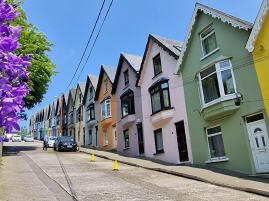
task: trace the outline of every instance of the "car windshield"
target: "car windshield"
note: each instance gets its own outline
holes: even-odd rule
[[[49,140],[56,140],[56,137],[49,137]]]
[[[58,140],[63,141],[74,141],[72,137],[68,136],[62,136],[58,138],[60,139]]]

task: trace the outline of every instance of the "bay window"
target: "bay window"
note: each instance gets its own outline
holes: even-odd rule
[[[203,106],[206,106],[219,100],[224,100],[229,99],[235,97],[236,89],[234,77],[231,62],[230,60],[225,60],[220,62],[219,62],[212,66],[206,69],[199,73],[199,82],[202,99]]]
[[[95,111],[94,104],[90,104],[87,108],[88,120],[94,120],[95,118]]]
[[[122,118],[128,116],[130,114],[134,114],[135,112],[134,100],[134,96],[133,91],[131,91],[130,89],[126,91],[121,97],[121,104],[122,114]]]
[[[152,113],[154,114],[162,110],[168,109],[171,108],[170,102],[169,87],[168,83],[168,79],[164,78],[161,78],[161,79],[154,83],[149,89],[149,91],[151,95],[152,109]]]
[[[109,98],[105,100],[101,103],[101,108],[102,120],[107,118],[111,117],[111,99]]]
[[[214,126],[216,127],[207,128],[206,131],[207,138],[209,150],[210,156],[210,160],[215,160],[223,158],[225,158],[225,153],[223,141],[222,136],[221,127],[219,126]]]

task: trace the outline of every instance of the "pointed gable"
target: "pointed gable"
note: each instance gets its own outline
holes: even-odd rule
[[[69,90],[68,100],[67,105],[68,111],[70,107],[73,107],[75,94],[76,93],[76,89],[72,88]]]
[[[142,60],[142,57],[140,56],[134,55],[123,53],[121,53],[120,56],[116,73],[115,78],[115,80],[112,87],[112,93],[113,95],[116,91],[117,86],[119,78],[121,71],[123,61],[125,61],[134,72],[137,73],[139,72]]]
[[[189,40],[191,38],[192,30],[196,22],[196,19],[199,12],[201,12],[214,18],[218,19],[224,23],[227,23],[236,28],[241,29],[248,31],[248,30],[252,29],[253,25],[252,23],[248,22],[236,17],[230,15],[220,11],[201,4],[197,3],[196,4],[192,17],[191,21],[189,25],[187,33],[182,49],[181,53],[179,57],[178,64],[176,71],[177,74],[179,72],[183,59],[184,55],[187,49]]]
[[[92,75],[88,75],[87,78],[85,89],[84,93],[83,102],[84,106],[86,102],[86,98],[89,90],[90,82],[92,86],[93,86],[94,90],[95,91],[97,87],[98,80],[98,76]]]
[[[146,47],[141,64],[140,70],[139,71],[137,81],[136,83],[137,87],[140,80],[143,69],[144,63],[146,59],[150,44],[151,40],[154,43],[158,44],[158,46],[159,46],[170,55],[175,59],[178,59],[182,49],[183,45],[183,43],[182,42],[170,39],[155,35],[151,34],[149,34],[149,35]]]
[[[255,48],[255,44],[256,42],[263,25],[266,17],[268,13],[269,5],[269,0],[263,0],[262,4],[257,16],[251,33],[248,41],[246,47],[249,52],[253,52],[254,48]]]
[[[105,73],[109,79],[109,82],[110,80],[111,84],[113,84],[115,77],[117,68],[111,66],[101,65],[100,73],[99,74],[97,86],[95,96],[95,101],[99,100],[98,99],[99,93],[100,93],[100,89],[101,87],[104,74]]]

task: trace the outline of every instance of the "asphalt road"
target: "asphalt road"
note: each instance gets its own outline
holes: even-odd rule
[[[95,157],[95,162],[90,162],[90,155],[76,152],[62,152],[58,153],[50,149],[43,151],[41,143],[37,142],[32,143],[20,142],[14,143],[10,142],[5,144],[5,148],[6,152],[0,167],[0,201],[16,201],[23,200],[27,201],[34,200],[68,200],[86,200],[95,201],[104,200],[109,201],[128,200],[137,201],[148,200],[157,201],[180,200],[188,201],[191,200],[210,200],[214,201],[223,200],[239,201],[269,200],[268,198],[248,193],[225,188],[176,176],[166,174],[126,165],[118,163],[119,171],[113,171],[114,162],[106,159]]]

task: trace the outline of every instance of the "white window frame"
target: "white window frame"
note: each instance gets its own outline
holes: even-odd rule
[[[212,28],[212,25],[210,26],[204,30],[200,33],[200,41],[202,50],[203,56],[201,59],[201,60],[217,51],[219,49],[217,44],[216,43],[216,48],[210,52],[206,54],[204,49],[203,42],[203,41],[213,34],[215,34],[215,38],[216,36],[215,29],[213,29],[210,33],[203,37],[202,38],[202,34]]]
[[[218,135],[222,135],[222,131],[220,132],[208,135],[207,130],[213,128],[218,127],[222,127],[219,125],[213,125],[215,126],[208,127],[205,129],[207,142],[209,154],[209,161],[206,161],[206,163],[215,162],[227,161],[229,159],[226,156],[225,154],[225,156],[217,157],[212,158],[211,156],[209,142],[209,137],[213,137]],[[224,145],[224,143],[223,141],[223,147]],[[224,147],[224,151],[225,151],[225,147]],[[221,139],[223,140],[223,138]]]
[[[199,72],[198,76],[199,82],[200,93],[201,95],[202,107],[205,108],[216,103],[236,98],[237,90],[234,74],[232,65],[231,60],[227,59],[218,62],[213,65],[214,67],[215,65],[215,71],[208,75],[202,78],[201,77],[201,72],[211,67],[212,65],[206,68]],[[202,85],[202,80],[214,74],[215,73],[216,73],[219,87],[220,97],[210,102],[206,103],[205,103],[203,90]],[[223,84],[221,72],[222,72],[226,70],[231,70],[232,77],[233,81],[234,87],[235,92],[232,94],[225,95]],[[220,63],[225,61],[229,61],[229,66],[224,68],[220,68]]]
[[[108,145],[108,133],[106,129],[104,132],[104,146],[107,145]]]
[[[101,119],[103,120],[107,118],[110,118],[111,116],[111,99],[108,99],[104,101],[101,103]],[[105,104],[105,115],[103,118],[103,109],[102,105]],[[110,109],[109,114],[107,110],[107,105],[110,104]]]

